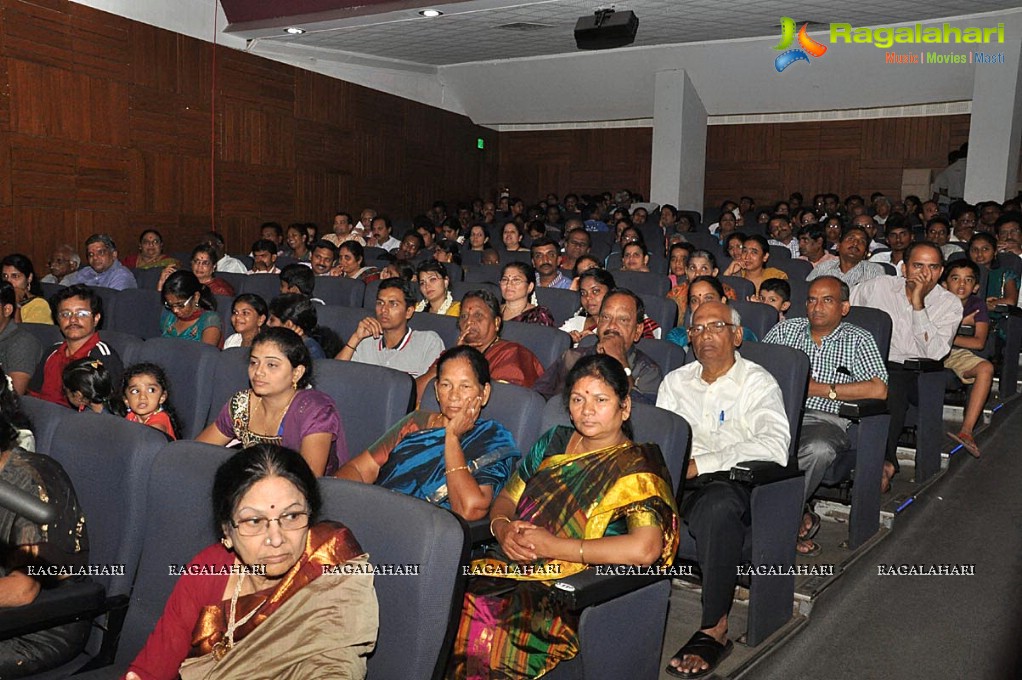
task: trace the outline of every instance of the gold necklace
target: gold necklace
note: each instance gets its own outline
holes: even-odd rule
[[[283,420],[290,406],[297,394],[299,390],[294,390],[290,398],[283,408],[280,411],[276,418],[276,426],[270,431],[274,433],[268,436],[276,437],[280,429]],[[264,413],[266,413],[265,399],[260,396],[260,401],[263,406]],[[267,420],[266,424],[272,421]]]

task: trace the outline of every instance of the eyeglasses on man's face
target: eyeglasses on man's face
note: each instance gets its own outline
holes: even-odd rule
[[[72,318],[85,319],[93,316],[93,312],[90,310],[81,309],[79,310],[65,310],[59,311],[57,315],[59,319],[67,320]]]
[[[715,321],[705,324],[699,324],[688,327],[688,334],[690,338],[698,337],[707,331],[710,335],[720,335],[726,328],[735,326],[735,324],[723,321]]]

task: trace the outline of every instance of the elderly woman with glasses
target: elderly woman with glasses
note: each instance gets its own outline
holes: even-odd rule
[[[501,309],[503,320],[551,326],[555,325],[553,315],[547,307],[538,304],[535,294],[536,273],[532,265],[522,262],[510,262],[503,267],[499,285],[504,302]]]
[[[318,520],[322,503],[315,476],[298,452],[275,445],[261,444],[240,451],[220,466],[213,481],[213,515],[223,539],[199,552],[182,572],[147,643],[129,667],[126,680],[216,679],[262,677],[311,677],[366,678],[366,658],[374,649],[379,625],[378,606],[368,556],[349,529],[338,522]]]
[[[165,310],[161,313],[160,324],[162,337],[178,338],[205,343],[219,348],[222,338],[222,324],[220,316],[216,312],[216,301],[208,287],[202,284],[192,272],[184,271],[176,271],[170,275],[164,283],[161,292]]]
[[[122,263],[125,267],[137,269],[162,268],[179,265],[178,260],[165,254],[163,250],[164,241],[160,232],[154,229],[146,229],[140,234],[138,252],[130,254],[124,258]]]

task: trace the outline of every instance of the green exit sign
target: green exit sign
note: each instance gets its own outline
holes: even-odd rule
[[[485,148],[485,142],[483,138],[477,138],[477,148],[481,150]]]

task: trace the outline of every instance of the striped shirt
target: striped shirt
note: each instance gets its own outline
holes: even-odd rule
[[[850,288],[860,283],[886,274],[884,269],[881,265],[874,262],[862,261],[847,272],[842,272],[840,268],[840,259],[818,264],[806,278],[808,282],[822,276],[833,276],[845,282]]]
[[[791,318],[778,323],[766,335],[763,342],[783,345],[802,350],[810,358],[812,379],[828,385],[867,381],[879,377],[886,384],[888,380],[888,372],[874,338],[869,332],[853,324],[842,322],[817,345],[813,340],[808,318]],[[804,407],[835,414],[839,412],[841,401],[820,397],[809,397]],[[838,371],[842,366],[848,373]]]

